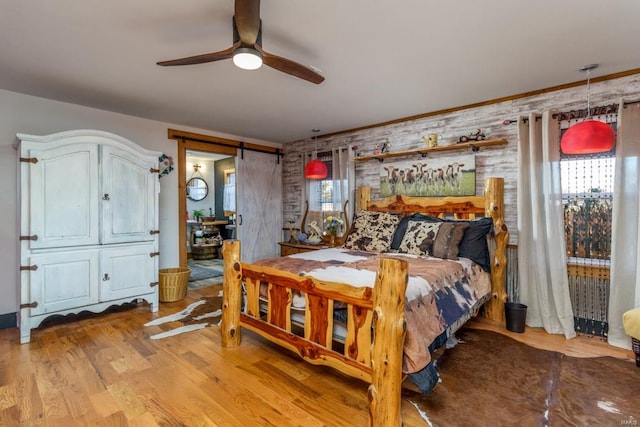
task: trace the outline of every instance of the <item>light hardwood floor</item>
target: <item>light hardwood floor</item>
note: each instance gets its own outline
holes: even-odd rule
[[[248,331],[243,331],[242,346],[232,349],[222,349],[217,326],[160,340],[149,340],[150,331],[142,325],[154,318],[176,312],[191,302],[211,293],[212,287],[190,290],[185,300],[173,303],[162,303],[158,314],[150,313],[147,305],[33,331],[31,343],[20,345],[17,329],[0,330],[0,426],[7,426],[234,426],[367,426],[367,384],[345,377],[326,368],[312,366]],[[501,331],[529,344],[580,356],[607,355],[633,360],[633,353],[611,347],[597,338],[580,337],[569,341],[528,328],[524,334],[514,334],[486,321],[477,320],[470,322],[473,327]],[[413,406],[403,400],[403,418],[406,426],[425,425]]]

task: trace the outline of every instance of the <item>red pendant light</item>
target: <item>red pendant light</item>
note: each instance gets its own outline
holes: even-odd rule
[[[316,159],[314,159],[309,162],[305,168],[305,177],[308,179],[325,179],[328,173],[328,169],[325,163]]]
[[[328,171],[327,165],[323,162],[317,159],[313,159],[306,165],[305,170],[305,177],[308,179],[324,179],[327,177]],[[316,154],[317,156],[317,140],[314,134],[314,139]],[[316,134],[321,131],[319,129],[311,129]]]
[[[590,71],[598,67],[598,64],[589,64],[580,68],[580,71],[586,72],[587,76],[587,119],[568,128],[563,135],[560,144],[562,153],[567,154],[590,154],[607,152],[612,150],[615,144],[615,133],[609,124],[591,118],[590,100],[589,96],[590,92]]]
[[[615,144],[615,133],[610,125],[600,121],[594,120],[586,120],[569,128],[564,134],[561,140],[561,149],[564,154],[589,154],[607,152],[612,150]]]

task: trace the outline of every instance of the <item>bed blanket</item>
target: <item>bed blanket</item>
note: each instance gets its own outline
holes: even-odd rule
[[[403,373],[414,373],[426,367],[430,361],[429,345],[443,332],[460,321],[466,321],[479,302],[489,294],[491,287],[489,274],[471,260],[464,258],[457,260],[445,260],[431,257],[394,253],[375,253],[336,248],[330,248],[277,258],[261,260],[254,263],[302,275],[307,275],[324,282],[344,283],[358,287],[374,287],[376,274],[381,257],[401,259],[407,261],[409,278],[406,292],[405,310],[407,322],[407,330],[404,344]],[[293,307],[304,307],[305,296],[294,296]]]

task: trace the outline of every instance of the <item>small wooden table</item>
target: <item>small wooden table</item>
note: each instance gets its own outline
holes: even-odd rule
[[[318,244],[314,245],[310,244],[298,243],[280,242],[279,244],[281,247],[281,256],[285,256],[294,254],[307,252],[322,249],[330,247],[324,244]]]

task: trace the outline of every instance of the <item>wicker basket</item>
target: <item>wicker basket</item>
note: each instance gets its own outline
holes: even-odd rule
[[[191,272],[189,268],[167,268],[159,270],[159,298],[160,302],[173,302],[181,300],[186,296],[188,281]]]

